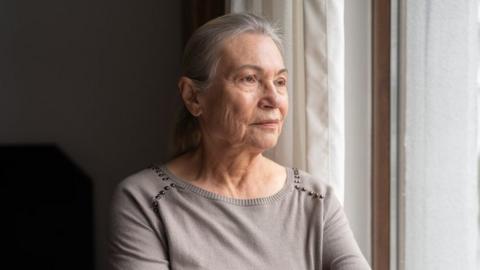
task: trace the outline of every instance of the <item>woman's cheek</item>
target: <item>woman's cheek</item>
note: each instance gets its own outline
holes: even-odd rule
[[[289,106],[288,101],[288,95],[285,95],[281,97],[280,104],[280,110],[282,114],[283,119],[285,119],[285,118],[288,113]]]
[[[231,107],[230,106],[223,110],[222,121],[225,128],[225,132],[227,136],[235,137],[242,134],[243,132],[240,117],[236,111]]]

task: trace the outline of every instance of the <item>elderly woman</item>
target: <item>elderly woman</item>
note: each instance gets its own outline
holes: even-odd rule
[[[186,46],[183,65],[183,74],[178,85],[185,108],[179,120],[176,134],[178,155],[166,164],[153,166],[129,177],[120,184],[115,193],[113,205],[110,244],[110,264],[114,270],[206,269],[213,270],[280,269],[370,269],[356,244],[344,213],[330,186],[303,171],[284,167],[265,157],[263,153],[277,144],[288,109],[287,72],[283,61],[281,42],[276,32],[265,19],[251,14],[230,14],[210,21],[195,32]]]

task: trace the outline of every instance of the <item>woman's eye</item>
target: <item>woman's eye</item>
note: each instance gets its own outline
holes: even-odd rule
[[[285,79],[279,79],[275,81],[275,84],[278,86],[282,86],[280,87],[286,86],[286,82],[287,83]]]
[[[244,77],[241,80],[241,81],[249,84],[253,84],[257,82],[257,80],[255,76],[253,75],[248,75]]]

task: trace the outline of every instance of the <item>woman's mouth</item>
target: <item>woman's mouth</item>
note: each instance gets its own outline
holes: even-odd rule
[[[264,120],[253,123],[252,125],[257,127],[271,129],[276,129],[278,126],[280,122],[279,120]]]

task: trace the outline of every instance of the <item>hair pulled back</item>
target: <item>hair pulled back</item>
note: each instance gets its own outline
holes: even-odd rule
[[[186,45],[183,56],[182,65],[182,75],[191,79],[197,89],[204,92],[209,86],[216,73],[216,68],[220,58],[221,47],[224,41],[244,33],[255,33],[268,36],[272,39],[279,49],[283,54],[283,48],[278,29],[273,26],[269,21],[262,17],[249,13],[232,13],[214,19],[208,22],[196,30],[192,35]],[[198,120],[183,105],[178,116],[174,136],[175,140],[174,145],[174,157],[196,149],[199,145],[201,141],[201,134]]]

